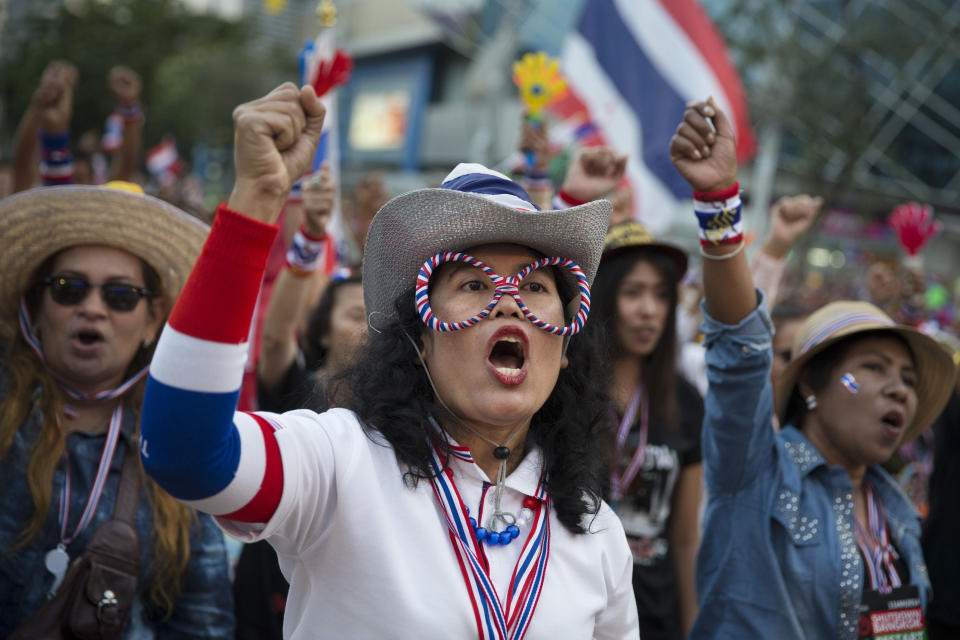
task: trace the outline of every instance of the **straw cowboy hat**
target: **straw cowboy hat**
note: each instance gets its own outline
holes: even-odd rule
[[[166,202],[144,194],[138,186],[130,183],[110,183],[102,187],[74,185],[36,188],[0,200],[0,300],[0,314],[15,314],[21,297],[27,289],[36,270],[47,258],[68,247],[79,245],[105,245],[125,250],[141,258],[157,271],[169,296],[174,299],[182,288],[209,230],[207,225]]]
[[[782,425],[786,423],[786,411],[800,372],[813,357],[843,339],[866,332],[883,331],[900,337],[906,342],[913,356],[917,378],[918,405],[916,415],[904,433],[903,442],[911,440],[927,429],[942,411],[954,389],[957,371],[953,355],[932,338],[905,325],[899,325],[877,307],[866,302],[841,301],[828,304],[809,316],[798,331],[793,344],[793,357],[778,382],[777,415]]]
[[[601,263],[605,262],[618,255],[631,251],[651,251],[666,256],[674,265],[677,271],[677,279],[682,278],[686,272],[688,261],[686,253],[680,248],[657,241],[651,232],[641,223],[634,221],[628,221],[616,225],[611,228],[606,236]]]
[[[549,257],[560,256],[577,262],[591,284],[596,273],[612,208],[608,201],[600,200],[563,210],[539,211],[522,188],[505,176],[480,165],[464,163],[457,166],[446,178],[440,188],[416,190],[393,198],[380,209],[372,221],[365,244],[362,272],[365,304],[371,326],[375,327],[398,316],[394,304],[399,296],[414,289],[418,272],[424,262],[439,252],[463,250],[474,246],[493,243],[521,244]],[[572,291],[576,291],[576,282],[571,279]]]

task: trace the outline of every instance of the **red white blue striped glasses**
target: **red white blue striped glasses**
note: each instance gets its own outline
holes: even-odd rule
[[[454,331],[472,326],[488,316],[504,295],[512,296],[526,319],[539,328],[551,334],[564,337],[574,335],[582,329],[590,310],[590,288],[586,277],[580,267],[571,260],[559,257],[541,258],[528,265],[514,276],[506,277],[499,275],[477,258],[463,252],[443,252],[435,255],[425,262],[418,273],[415,295],[416,308],[424,324],[433,330],[443,332]],[[480,270],[491,280],[494,294],[488,304],[473,316],[463,320],[441,319],[437,317],[431,307],[429,296],[430,279],[437,267],[447,262],[460,262]],[[565,326],[557,326],[542,319],[525,303],[520,294],[524,279],[535,271],[545,267],[556,267],[568,270],[576,278],[580,297],[578,310],[571,322]]]

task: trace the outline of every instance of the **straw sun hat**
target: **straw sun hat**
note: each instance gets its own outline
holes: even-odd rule
[[[169,296],[173,298],[179,293],[210,229],[205,224],[164,201],[143,194],[138,186],[127,183],[111,183],[105,187],[83,186],[40,187],[0,200],[0,307],[0,314],[9,316],[16,313],[21,295],[25,292],[35,271],[48,257],[68,247],[80,245],[105,245],[125,250],[141,258],[157,271]]]
[[[605,262],[617,255],[630,251],[652,251],[666,256],[674,265],[677,271],[677,279],[682,279],[687,269],[688,260],[685,252],[677,247],[657,241],[651,232],[641,223],[634,221],[628,221],[613,226],[606,235],[603,254],[601,261]]]
[[[526,246],[548,257],[559,256],[573,260],[581,267],[589,283],[593,281],[599,263],[612,205],[603,199],[564,210],[539,211],[522,188],[505,176],[480,165],[464,163],[457,166],[446,178],[440,188],[416,190],[393,198],[380,209],[372,221],[365,244],[362,274],[365,304],[371,327],[383,326],[385,320],[396,319],[395,299],[414,288],[418,271],[426,260],[443,251],[458,251],[489,243],[508,243]]]
[[[907,326],[897,324],[877,307],[866,302],[841,301],[828,304],[809,316],[798,331],[793,344],[793,357],[778,382],[777,414],[781,424],[785,424],[787,408],[800,372],[811,359],[839,341],[864,332],[881,331],[896,335],[905,341],[913,356],[917,378],[918,403],[913,422],[906,429],[902,442],[910,441],[927,429],[941,412],[954,389],[957,370],[952,355],[934,339]]]

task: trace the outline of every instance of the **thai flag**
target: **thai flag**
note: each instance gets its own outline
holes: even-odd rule
[[[183,164],[179,157],[175,143],[172,138],[166,138],[160,143],[146,152],[146,166],[151,174],[160,179],[175,177],[181,175],[183,168]]]
[[[341,180],[339,160],[339,146],[337,134],[337,108],[336,91],[328,90],[320,97],[326,111],[321,136],[313,161],[309,170],[310,174],[319,171],[323,164],[327,164],[337,187],[334,209],[328,229],[328,234],[338,245],[342,235],[340,231],[343,225],[340,203],[340,192]],[[323,63],[329,64],[336,55],[336,50],[333,27],[323,28],[314,41],[307,41],[299,55],[300,85],[315,85],[317,78],[318,68]],[[324,270],[329,274],[335,266],[336,252],[328,252]],[[294,193],[298,192],[302,185],[298,182],[294,187]]]
[[[629,155],[628,178],[634,192],[634,215],[657,233],[663,233],[680,201],[691,196],[689,186],[669,162],[669,142],[682,116],[686,103],[713,95],[736,128],[738,161],[748,160],[755,147],[742,85],[720,35],[696,0],[587,0],[576,26],[565,39],[561,57],[569,92],[549,108],[581,145],[605,144]]]

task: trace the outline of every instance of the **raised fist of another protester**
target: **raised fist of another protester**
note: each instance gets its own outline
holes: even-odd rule
[[[627,155],[619,155],[613,148],[600,146],[583,148],[577,153],[566,174],[561,190],[565,194],[579,201],[588,202],[604,197],[614,190],[623,177],[627,162]]]
[[[305,178],[303,184],[302,196],[303,200],[304,226],[307,232],[313,236],[320,236],[324,235],[334,208],[336,192],[336,184],[332,176],[329,165],[324,164],[319,171]]]

